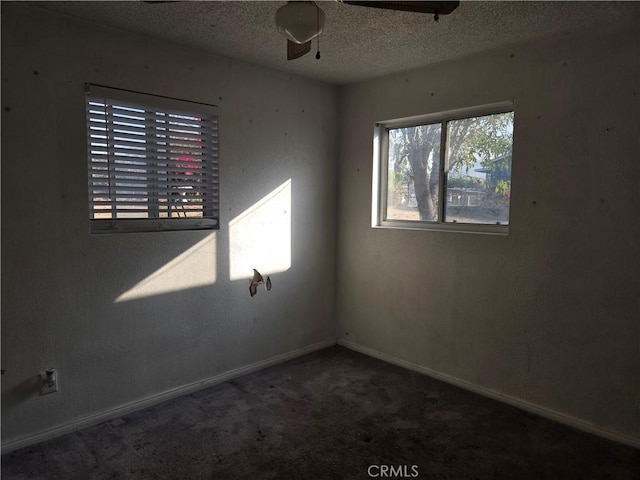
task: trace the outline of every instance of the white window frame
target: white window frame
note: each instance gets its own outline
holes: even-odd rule
[[[497,235],[506,235],[509,231],[509,225],[450,223],[443,221],[443,214],[445,206],[446,192],[445,188],[447,172],[446,159],[446,122],[463,119],[471,117],[513,112],[515,118],[515,108],[512,100],[484,105],[377,122],[374,127],[373,155],[372,196],[372,213],[371,224],[372,228],[384,228],[484,234]],[[388,173],[389,130],[393,129],[431,124],[442,122],[440,158],[438,221],[402,220],[390,220],[385,218],[387,205]]]
[[[91,84],[85,84],[87,119],[88,196],[91,234],[219,229],[218,120],[218,108],[212,105]],[[139,208],[147,211],[148,218],[133,218],[136,214],[127,212],[133,197],[140,199]],[[133,108],[136,127],[121,127],[123,108]],[[131,166],[126,162],[137,162],[139,157],[141,167]],[[99,218],[101,213],[109,213],[112,218]],[[127,177],[145,177],[127,181]],[[134,129],[142,133],[139,140]],[[123,173],[123,168],[133,169]],[[140,170],[130,174],[135,167]]]

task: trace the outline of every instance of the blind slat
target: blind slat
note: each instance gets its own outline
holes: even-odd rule
[[[191,199],[199,198],[203,196],[207,197],[214,198],[213,194],[218,193],[217,188],[207,190],[189,187],[189,189],[179,190],[155,190],[150,193],[148,189],[135,187],[123,186],[115,188],[111,188],[106,186],[91,186],[88,191],[91,197],[132,197],[149,198],[153,197],[172,198],[183,197],[181,198]]]
[[[162,202],[152,201],[141,203],[143,202],[137,202],[129,201],[120,203],[116,209],[116,211],[131,211],[132,209],[147,210],[147,206],[165,207],[170,206],[187,207],[195,211],[199,210],[203,210],[209,207],[214,207],[218,204],[214,202],[208,203],[191,203],[169,202]],[[96,201],[92,201],[91,204],[97,209],[102,206],[106,207],[105,210],[113,208],[111,204],[112,203]]]
[[[217,169],[170,169],[161,166],[162,170],[155,170],[138,167],[132,165],[122,166],[121,167],[109,166],[105,164],[102,168],[95,166],[89,173],[89,184],[95,181],[104,182],[106,178],[111,184],[116,185],[119,183],[141,183],[145,184],[149,183],[169,185],[176,187],[180,185],[207,184],[217,180],[218,174]]]
[[[211,153],[216,153],[204,150],[196,153],[181,153],[157,151],[153,151],[138,149],[115,149],[92,145],[90,155],[95,158],[95,161],[104,161],[108,160],[119,161],[127,161],[127,159],[139,159],[139,161],[148,161],[151,163],[169,162],[174,164],[181,163],[206,164],[206,160],[211,160]]]
[[[166,143],[173,143],[192,142],[196,145],[203,143],[213,143],[217,142],[217,137],[210,133],[205,132],[201,133],[195,132],[167,130],[157,128],[151,125],[140,125],[134,124],[126,125],[120,122],[112,122],[102,123],[91,121],[89,124],[90,133],[96,135],[105,135],[108,133],[111,138],[128,135],[132,138],[149,140],[159,144]]]
[[[172,157],[185,156],[202,156],[208,153],[207,147],[201,145],[198,149],[191,146],[171,144],[162,146],[152,142],[138,142],[115,139],[111,140],[103,139],[105,140],[91,140],[91,148],[97,151],[108,149],[112,151],[133,152],[144,152],[152,148],[156,148],[158,153]]]
[[[199,137],[194,141],[182,139],[170,139],[166,142],[168,145],[183,146],[191,148],[217,148],[217,136],[213,136],[212,135]],[[133,142],[143,142],[147,140],[144,132],[135,133],[122,131],[123,132],[113,132],[108,137],[119,141],[130,140]],[[100,142],[104,143],[108,138],[106,130],[103,125],[101,129],[96,128],[90,131],[91,142]],[[88,127],[90,128],[94,124],[89,123]]]

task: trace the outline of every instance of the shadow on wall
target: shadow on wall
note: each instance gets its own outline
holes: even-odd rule
[[[184,290],[197,287],[216,284],[216,270],[215,266],[216,256],[216,233],[214,232],[178,256],[161,267],[115,299],[115,303]]]
[[[229,224],[229,268],[230,280],[250,279],[254,267],[270,274],[287,271],[291,266],[291,192],[292,180],[289,179],[232,220]],[[115,299],[116,303],[191,289],[215,284],[217,279],[217,234],[214,232],[159,268]]]
[[[11,388],[2,394],[1,400],[3,408],[10,408],[38,395],[40,391],[41,381],[39,375],[35,375],[28,378],[24,381]]]

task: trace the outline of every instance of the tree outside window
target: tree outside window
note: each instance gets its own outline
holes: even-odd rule
[[[424,222],[509,225],[509,202],[511,191],[511,169],[514,115],[511,111],[486,115],[452,119],[421,125],[410,125],[386,130],[388,136],[386,210],[385,220],[393,220]]]

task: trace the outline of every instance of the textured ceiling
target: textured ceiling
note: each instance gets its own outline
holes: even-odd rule
[[[71,2],[28,2],[38,7],[58,11],[69,15],[163,39],[183,45],[287,72],[337,84],[351,83],[468,55],[481,51],[548,36],[562,31],[623,19],[638,12],[639,2],[497,2],[463,1],[451,15],[441,15],[437,24],[431,15],[352,6],[333,1],[317,1],[326,14],[325,30],[320,39],[321,60],[315,59],[316,43],[308,55],[293,61],[286,61],[286,40],[277,32],[274,22],[275,11],[287,2],[281,1],[188,1],[150,4],[141,1]]]

